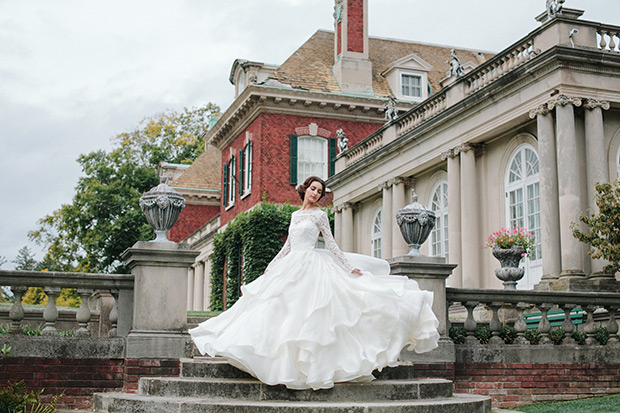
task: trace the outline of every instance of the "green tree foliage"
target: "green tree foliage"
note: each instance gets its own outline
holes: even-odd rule
[[[21,270],[32,271],[37,269],[38,263],[29,247],[25,246],[18,250],[18,254],[14,260],[12,261],[15,265],[15,270]]]
[[[7,262],[6,257],[2,256],[0,256],[0,268]]]
[[[78,157],[84,175],[79,179],[73,200],[40,220],[38,229],[30,232],[29,237],[47,249],[42,264],[42,268],[58,271],[124,273],[128,271],[120,259],[121,253],[139,240],[148,240],[152,238],[152,230],[139,207],[139,197],[158,183],[157,166],[163,161],[174,163],[190,163],[205,150],[200,138],[206,127],[210,115],[220,111],[213,103],[199,108],[186,109],[181,113],[172,112],[159,114],[144,119],[134,131],[120,134],[111,140],[116,146],[109,152],[100,150]]]
[[[620,270],[620,179],[612,183],[595,183],[595,201],[599,210],[598,213],[584,214],[580,214],[579,220],[589,228],[583,232],[575,222],[571,224],[574,236],[580,241],[588,244],[592,247],[588,253],[592,258],[608,260],[609,264],[604,267],[604,272],[608,274],[613,275]]]

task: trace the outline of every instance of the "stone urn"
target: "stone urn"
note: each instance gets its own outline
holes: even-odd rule
[[[399,210],[396,216],[396,220],[402,234],[410,249],[407,255],[414,256],[418,256],[422,255],[419,250],[420,247],[427,239],[435,225],[436,217],[435,213],[418,202],[418,197],[412,189],[412,203]]]
[[[525,272],[525,268],[519,268],[520,262],[526,252],[525,248],[521,244],[516,244],[509,248],[505,248],[493,247],[492,252],[493,256],[499,260],[501,267],[495,270],[495,274],[497,278],[503,281],[504,289],[509,290],[516,290],[516,285],[519,280],[523,278]]]
[[[150,242],[173,242],[167,239],[167,234],[170,229],[175,223],[180,214],[185,207],[186,202],[182,195],[163,182],[145,193],[140,199],[139,204],[149,223],[155,231],[156,238]]]

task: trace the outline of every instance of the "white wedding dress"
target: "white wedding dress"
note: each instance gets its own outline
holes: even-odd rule
[[[388,275],[389,265],[385,261],[355,254],[343,254],[336,245],[330,230],[326,213],[318,209],[297,211],[293,213],[286,243],[262,276],[242,288],[242,296],[230,309],[189,331],[201,354],[226,357],[230,363],[270,385],[283,384],[292,389],[321,389],[333,387],[334,383],[355,380],[371,380],[373,370],[396,365],[400,351],[407,345],[418,353],[429,351],[436,347],[439,336],[437,332],[438,321],[432,311],[432,293],[420,290],[416,282],[405,277]],[[329,251],[314,247],[321,232]],[[351,269],[362,268],[363,276],[352,274]],[[370,265],[375,273],[366,271]]]

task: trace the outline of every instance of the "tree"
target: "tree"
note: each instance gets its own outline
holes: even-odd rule
[[[120,260],[121,253],[139,240],[148,240],[152,238],[152,230],[138,204],[142,194],[158,184],[157,167],[161,161],[189,164],[204,151],[204,144],[200,141],[208,123],[208,116],[220,111],[216,105],[210,103],[202,107],[184,110],[181,114],[175,112],[161,113],[144,119],[134,131],[120,134],[113,138],[114,148],[109,152],[100,150],[78,157],[84,175],[79,179],[72,203],[64,205],[39,221],[39,228],[29,233],[30,238],[47,249],[42,263],[43,268],[59,271],[125,273],[129,271]]]
[[[34,255],[29,247],[25,246],[20,248],[16,257],[12,262],[15,264],[15,270],[23,270],[32,271],[37,269],[38,263],[34,257]]]
[[[608,274],[613,275],[620,270],[620,179],[612,183],[595,183],[595,201],[599,210],[597,213],[585,214],[580,214],[579,220],[587,226],[588,230],[582,231],[575,222],[571,224],[574,236],[582,242],[589,244],[592,248],[588,253],[592,258],[608,260],[609,264],[604,267],[604,272]]]
[[[0,256],[0,268],[7,262],[6,257],[2,256]]]

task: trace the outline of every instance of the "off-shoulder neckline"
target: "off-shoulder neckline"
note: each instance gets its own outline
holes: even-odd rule
[[[315,212],[319,211],[320,212],[324,212],[319,208],[314,208],[316,209],[312,209],[302,210],[300,209],[294,212]]]

